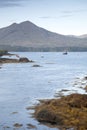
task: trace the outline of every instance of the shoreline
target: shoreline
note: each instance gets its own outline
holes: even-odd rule
[[[61,95],[56,98],[55,97],[52,99],[45,99],[39,100],[39,104],[35,105],[33,109],[34,109],[33,118],[35,118],[39,123],[40,121],[40,123],[53,128],[64,129],[75,129],[77,130],[78,129],[80,130],[85,129],[83,130],[87,129],[87,95],[86,93],[82,94],[77,92],[78,93],[74,93],[66,95]],[[83,86],[85,87],[80,87],[80,86],[76,89],[80,88],[87,92],[87,85]],[[81,80],[84,82],[85,80],[87,83],[87,77],[85,77]],[[62,93],[62,91],[66,92],[70,90],[61,90]]]
[[[64,129],[62,128],[68,129],[73,128],[81,130],[84,129],[84,130],[87,129],[87,94],[79,94],[75,93],[77,94],[73,94],[66,96],[62,97],[58,99],[53,99],[40,101],[40,102],[41,103],[34,107],[35,113],[34,111],[33,117],[41,123],[46,125],[49,124],[49,126],[56,127],[56,128],[60,128]]]
[[[27,59],[29,58],[24,57],[20,57],[22,58],[16,59],[4,58],[0,58],[0,62],[1,64],[6,63],[25,63],[32,62],[34,61]]]

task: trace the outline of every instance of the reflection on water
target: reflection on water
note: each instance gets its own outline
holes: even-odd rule
[[[80,77],[86,75],[87,69],[87,63],[86,61],[87,57],[87,53],[70,53],[66,56],[61,53],[50,53],[52,52],[46,53],[36,53],[32,52],[34,53],[17,53],[21,56],[23,56],[27,57],[32,60],[36,62],[32,63],[24,63],[10,64],[6,64],[0,65],[1,69],[0,70],[0,130],[3,130],[3,126],[5,130],[9,129],[10,130],[16,129],[20,130],[24,129],[27,130],[31,128],[29,127],[33,127],[34,130],[58,130],[55,128],[50,128],[46,126],[41,124],[31,117],[32,110],[27,111],[29,110],[25,109],[30,106],[34,105],[38,103],[38,99],[42,99],[53,98],[55,94],[63,89],[67,89],[72,90],[74,89],[71,83],[76,77]],[[35,64],[36,64],[42,67],[31,67]]]
[[[0,70],[2,68],[2,64],[0,62]]]

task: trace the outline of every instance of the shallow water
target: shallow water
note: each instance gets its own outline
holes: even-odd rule
[[[83,77],[87,75],[87,60],[86,62],[87,57],[87,53],[85,52],[78,52],[71,53],[73,52],[68,53],[68,55],[63,55],[62,53],[52,52],[45,53],[41,52],[17,52],[20,56],[27,57],[32,60],[36,62],[32,63],[24,63],[4,64],[0,64],[0,130],[8,130],[6,129],[13,130],[28,130],[27,125],[28,124],[32,124],[36,126],[35,130],[58,130],[55,128],[50,128],[46,126],[42,125],[32,118],[30,113],[33,111],[27,111],[27,109],[26,108],[35,104],[38,103],[38,99],[42,99],[53,98],[56,93],[62,89],[66,89],[73,90],[70,92],[75,92],[74,90],[78,91],[77,90],[77,88],[73,87],[73,82],[78,78]],[[24,125],[20,128],[16,128],[13,126],[16,123],[22,124]],[[41,66],[42,67],[31,67],[35,64],[37,64]],[[79,90],[79,92],[83,93],[84,91],[83,90]],[[8,125],[11,128],[7,128]]]

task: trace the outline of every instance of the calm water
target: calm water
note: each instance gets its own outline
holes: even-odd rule
[[[68,55],[64,55],[61,53],[50,53],[52,52],[47,53],[39,52],[34,53],[28,52],[30,53],[16,53],[20,55],[20,56],[27,57],[30,59],[36,61],[33,63],[24,63],[10,64],[6,64],[0,65],[0,130],[4,130],[3,126],[4,127],[10,126],[9,127],[11,128],[5,128],[5,130],[15,130],[17,129],[13,126],[15,123],[24,124],[22,125],[24,126],[17,130],[28,130],[27,128],[27,124],[31,124],[36,125],[36,126],[35,130],[56,130],[56,128],[50,128],[40,124],[35,119],[31,118],[31,114],[29,114],[33,111],[27,111],[26,108],[33,105],[34,104],[38,103],[38,99],[40,99],[53,98],[55,94],[56,93],[62,89],[66,89],[73,90],[75,89],[71,83],[79,77],[83,77],[87,75],[87,53],[85,52],[72,53],[68,53]],[[42,67],[31,67],[35,64],[37,64],[41,66]]]

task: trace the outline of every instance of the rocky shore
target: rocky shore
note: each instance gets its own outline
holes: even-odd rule
[[[32,62],[34,61],[27,59],[29,58],[23,57],[18,56],[20,55],[10,53],[6,50],[0,50],[0,63],[23,63]],[[18,57],[16,59],[12,58],[3,58],[3,56],[11,56],[9,57],[14,56]]]
[[[87,128],[87,95],[85,94],[79,94],[75,93],[67,96],[60,97],[62,98],[47,100],[41,100],[39,105],[35,106],[35,111],[34,116],[39,122],[49,124],[55,127],[65,130],[69,129],[78,130],[86,130]]]
[[[22,58],[16,59],[4,58],[0,58],[0,63],[23,63],[32,62],[34,61],[27,59],[29,58],[23,57]]]
[[[54,128],[54,127],[59,129],[57,130],[87,130],[87,76],[83,77],[85,78],[75,78],[78,80],[75,80],[73,88],[77,88],[77,90],[81,89],[81,91],[75,91],[77,92],[70,90],[72,91],[66,89],[62,89],[55,98],[51,99],[45,99],[39,100],[39,102],[38,104],[31,107],[28,107],[25,109],[29,110],[33,109],[34,110],[33,117],[34,118],[40,122],[40,123],[48,126]],[[63,93],[61,95],[61,92],[65,92]],[[63,94],[66,93],[67,91],[67,94]],[[84,93],[81,93],[82,92]]]

